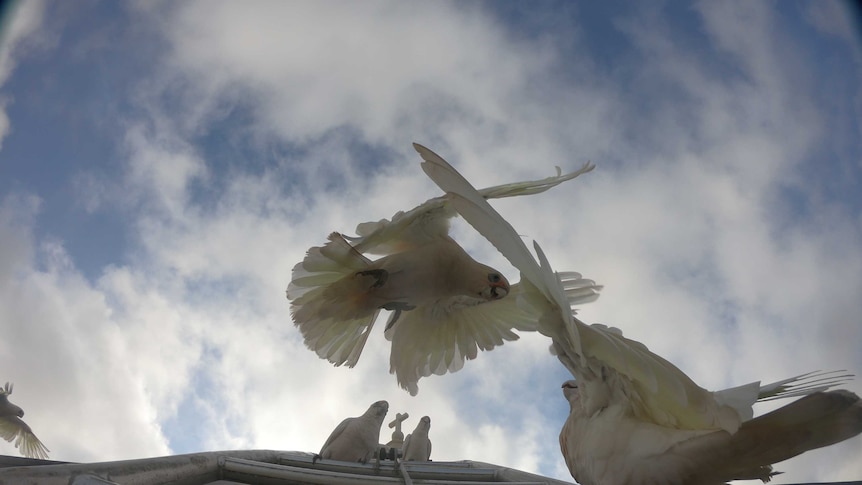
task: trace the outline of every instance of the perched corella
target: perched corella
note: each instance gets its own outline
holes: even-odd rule
[[[538,244],[534,243],[538,263],[515,231],[458,172],[440,157],[427,157],[422,169],[448,194],[450,205],[483,235],[521,272],[520,306],[536,316],[539,332],[551,338],[551,349],[576,379],[563,386],[572,410],[560,436],[561,449],[572,476],[581,484],[718,484],[739,478],[768,480],[773,473],[770,465],[808,450],[832,444],[862,433],[862,411],[858,396],[847,391],[825,391],[850,376],[833,373],[807,374],[764,386],[757,382],[712,393],[694,383],[685,373],[641,343],[624,337],[619,329],[600,325],[587,325],[575,318],[571,310],[570,281],[580,279],[579,275],[554,272]],[[771,413],[753,419],[753,406],[756,401],[793,396],[807,396]]]
[[[315,456],[313,462],[319,458],[353,462],[367,463],[373,456],[378,447],[380,430],[384,419],[388,411],[389,405],[386,400],[374,402],[363,415],[344,419],[332,432],[321,449],[319,456]]]
[[[429,461],[432,449],[432,445],[428,435],[430,427],[430,417],[423,416],[412,433],[408,434],[402,446],[402,459],[405,461]]]
[[[15,447],[19,449],[23,456],[30,458],[47,459],[49,451],[35,435],[27,424],[21,419],[24,415],[23,411],[20,407],[9,402],[8,397],[12,392],[14,386],[7,382],[4,387],[0,390],[0,435],[7,441],[14,442]]]
[[[311,248],[304,259],[294,267],[287,291],[293,320],[303,336],[306,346],[334,364],[352,367],[356,364],[380,309],[392,311],[385,328],[386,339],[391,340],[390,371],[395,374],[399,385],[413,395],[417,394],[419,378],[459,370],[467,359],[476,358],[479,349],[488,350],[519,337],[512,330],[535,330],[535,319],[518,308],[512,296],[521,291],[517,285],[511,286],[501,272],[476,261],[449,236],[449,219],[455,216],[447,196],[432,199],[407,212],[398,212],[391,219],[358,224],[356,238],[332,232],[326,245]],[[497,186],[481,190],[480,198],[499,198],[540,193],[592,169],[588,164],[578,171],[545,179]],[[431,150],[414,145],[423,157]],[[376,254],[384,256],[373,261],[364,254]]]

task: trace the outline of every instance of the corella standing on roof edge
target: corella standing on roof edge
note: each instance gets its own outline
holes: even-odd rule
[[[332,432],[322,447],[320,453],[313,458],[314,463],[320,458],[352,462],[367,463],[373,456],[379,445],[379,434],[384,419],[388,411],[389,405],[386,400],[374,402],[362,416],[345,418]]]
[[[639,342],[624,337],[619,329],[600,325],[586,325],[573,316],[568,285],[574,275],[554,272],[539,245],[534,243],[538,263],[514,230],[456,170],[434,153],[424,155],[423,169],[449,196],[451,206],[498,249],[521,273],[520,306],[537,316],[537,331],[551,338],[551,350],[576,379],[563,386],[571,411],[560,436],[561,450],[572,475],[580,484],[617,485],[651,483],[674,484],[717,484],[740,478],[768,480],[773,473],[771,464],[815,448],[838,442],[862,433],[862,408],[856,395],[847,391],[824,391],[850,377],[839,373],[811,373],[764,386],[757,382],[712,393],[694,383],[686,374]],[[761,400],[802,395],[807,397],[753,420],[753,404]]]
[[[403,461],[429,461],[431,453],[432,445],[429,438],[430,422],[430,417],[423,416],[412,433],[407,436],[402,447]]]
[[[431,199],[410,211],[396,213],[391,219],[358,224],[355,238],[333,232],[324,246],[311,248],[304,259],[293,268],[292,279],[287,291],[294,323],[302,333],[306,346],[334,364],[352,367],[356,364],[379,311],[383,309],[392,311],[385,330],[386,339],[391,340],[390,371],[395,374],[399,385],[414,395],[418,392],[418,382],[422,377],[460,370],[466,360],[475,358],[479,350],[488,350],[519,337],[512,330],[535,330],[535,319],[518,308],[512,296],[521,290],[517,285],[511,286],[501,272],[476,261],[449,236],[449,219],[455,216],[447,196]],[[498,198],[537,194],[591,170],[592,166],[588,164],[575,172],[539,180],[501,185],[481,190],[480,198]],[[381,259],[371,260],[364,254],[382,254]]]
[[[18,406],[9,402],[8,397],[12,392],[14,386],[8,382],[4,386],[0,391],[0,434],[6,441],[13,442],[15,447],[19,449],[23,456],[30,458],[47,459],[49,451],[35,435],[27,424],[21,419],[24,415],[24,411]]]

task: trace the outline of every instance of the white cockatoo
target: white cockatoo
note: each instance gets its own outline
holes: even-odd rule
[[[415,396],[420,378],[459,370],[467,359],[475,358],[479,349],[488,350],[519,337],[511,330],[535,330],[535,319],[520,309],[513,296],[521,291],[518,285],[511,286],[501,272],[473,260],[449,235],[449,220],[456,215],[449,205],[448,196],[431,199],[410,211],[396,213],[391,219],[358,224],[355,238],[332,232],[325,246],[311,248],[303,261],[294,266],[287,292],[294,323],[303,335],[306,346],[334,364],[352,367],[356,364],[380,309],[392,310],[385,331],[386,338],[391,340],[390,372],[394,373],[400,386]],[[593,165],[587,164],[577,171],[544,179],[496,186],[480,191],[480,198],[499,198],[540,193],[592,169]],[[582,303],[596,298],[598,286],[583,279]],[[368,259],[363,253],[385,255],[377,260]],[[413,144],[421,152],[426,148]]]
[[[586,416],[576,380],[563,383],[563,392],[570,405],[570,413],[559,436],[561,451],[572,476],[581,484],[630,484],[649,483],[682,484],[724,484],[732,480],[748,480],[759,479],[767,483],[775,473],[771,465],[813,449],[830,445],[853,437],[862,432],[862,402],[856,394],[845,390],[815,391],[830,385],[816,379],[800,390],[786,393],[791,395],[808,394],[800,399],[771,412],[743,422],[733,434],[723,429],[679,429],[641,419],[634,414],[634,407],[623,402],[613,403],[591,416]],[[779,398],[788,396],[780,393]]]
[[[516,232],[454,168],[432,152],[423,152],[423,170],[448,194],[450,205],[501,252],[521,273],[521,306],[530,310],[537,318],[537,330],[552,339],[552,351],[577,379],[563,386],[572,410],[560,436],[562,453],[573,477],[582,485],[715,483],[722,483],[735,478],[770,478],[771,463],[852,437],[862,431],[862,410],[857,396],[847,391],[822,392],[850,376],[833,373],[803,375],[765,386],[757,382],[713,393],[695,384],[686,374],[639,342],[623,337],[621,330],[603,325],[586,325],[573,316],[566,291],[570,273],[554,273],[540,247],[534,242],[538,263]],[[809,396],[767,415],[754,419],[752,405],[759,400],[802,395]],[[753,461],[738,459],[741,453],[753,457]],[[762,439],[771,434],[779,437],[777,441]]]
[[[332,432],[322,447],[320,453],[312,459],[314,463],[319,458],[351,462],[367,463],[373,456],[379,445],[379,435],[382,424],[390,406],[386,400],[374,402],[362,416],[345,418]]]
[[[432,449],[432,445],[428,435],[430,428],[430,417],[423,416],[412,433],[408,434],[402,446],[402,459],[405,461],[429,461]]]
[[[14,386],[7,382],[4,387],[0,390],[0,434],[6,441],[13,442],[15,447],[19,449],[23,456],[30,458],[47,459],[49,450],[44,445],[35,435],[27,424],[21,419],[24,415],[24,411],[18,406],[9,402],[8,397],[12,392]]]

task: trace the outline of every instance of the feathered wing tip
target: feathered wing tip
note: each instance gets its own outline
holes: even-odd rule
[[[488,351],[509,341],[516,341],[519,337],[513,330],[535,330],[534,314],[519,309],[516,297],[521,287],[517,284],[511,287],[510,293],[506,298],[488,303],[456,308],[445,311],[438,308],[420,307],[402,315],[389,332],[388,337],[391,341],[390,372],[396,375],[399,386],[413,395],[418,394],[418,381],[433,374],[440,375],[457,372],[464,366],[465,361],[475,359],[480,351]]]
[[[49,458],[49,450],[45,446],[31,431],[26,433],[22,431],[19,435],[15,443],[15,445],[21,452],[24,457],[45,460]]]
[[[514,197],[519,196],[532,195],[544,192],[566,181],[571,180],[596,168],[596,165],[589,161],[576,171],[574,171],[563,175],[559,166],[555,167],[557,175],[541,179],[504,184],[485,188],[476,191],[485,199]],[[413,146],[423,159],[433,164],[437,164],[436,159],[443,160],[438,154],[420,144],[414,142]]]
[[[844,384],[852,380],[855,376],[845,370],[836,370],[832,371],[814,371],[760,386],[757,402],[764,402],[779,399],[802,396],[824,391],[836,386]]]
[[[413,316],[414,311],[403,317],[396,326],[392,339],[390,359],[390,373],[395,374],[399,386],[414,396],[418,393],[418,381],[433,374],[438,375],[457,372],[463,368],[465,361],[475,359],[479,350],[490,350],[497,346],[503,345],[504,341],[513,341],[519,339],[518,335],[506,328],[487,329],[480,323],[465,325],[469,321],[445,322],[441,325],[428,324]]]
[[[555,167],[558,175],[538,180],[519,182],[501,185],[482,189],[478,191],[485,199],[497,198],[501,198],[536,194],[544,192],[566,181],[571,180],[585,173],[592,171],[597,166],[588,160],[580,169],[563,175],[559,166]],[[419,147],[430,152],[427,148],[421,146],[414,143],[414,147]],[[419,153],[423,153],[420,148],[416,148]]]
[[[718,403],[732,407],[740,416],[743,421],[751,420],[754,415],[753,405],[757,402],[762,402],[804,396],[823,391],[852,380],[853,376],[842,369],[829,372],[815,371],[795,376],[771,383],[762,385],[757,381],[727,389],[716,391],[713,394]]]
[[[574,307],[593,302],[599,298],[603,286],[597,284],[592,280],[583,278],[581,274],[576,272],[558,272],[557,276],[563,288],[564,293],[570,307],[574,310]]]
[[[840,442],[862,433],[862,403],[856,394],[844,390],[816,392],[766,414],[743,423],[735,433],[719,431],[698,435],[680,441],[650,463],[653,472],[670,476],[674,474],[680,478],[672,483],[723,483],[735,480],[748,480],[759,479],[766,482],[779,472],[773,472],[772,465],[811,450]]]
[[[556,275],[542,258],[541,249],[535,244],[541,267],[515,230],[456,169],[434,152],[417,144],[413,145],[423,158],[422,169],[439,187],[447,193],[451,206],[521,272],[522,282],[527,290],[525,294],[525,303],[544,315],[552,302],[558,305],[564,322],[571,322],[571,312],[563,290]],[[576,353],[580,353],[580,343],[576,333],[567,328],[563,331],[569,333],[568,339]],[[559,329],[553,328],[544,331],[540,328],[542,334],[558,333]]]
[[[345,364],[352,368],[357,363],[378,313],[377,309],[363,307],[360,295],[367,283],[364,278],[353,278],[354,273],[367,267],[371,262],[358,252],[338,233],[332,233],[326,246],[310,248],[305,259],[294,267],[292,278],[287,290],[287,296],[291,301],[291,311],[294,323],[302,334],[307,347],[337,366]]]
[[[292,271],[292,278],[287,289],[286,295],[289,300],[295,301],[311,291],[326,286],[339,280],[346,275],[366,268],[371,261],[353,248],[340,233],[334,232],[329,235],[327,244],[321,247],[313,247],[309,249],[304,259],[295,265]]]
[[[341,320],[325,319],[310,323],[296,323],[303,335],[305,345],[320,357],[327,360],[336,366],[346,365],[351,368],[357,364],[367,339],[371,332],[378,313],[377,311],[364,318],[349,320]]]
[[[23,415],[21,408],[9,402],[8,397],[13,392],[13,384],[7,381],[4,386],[0,389],[0,405],[2,405],[2,409],[0,409],[0,438],[10,442],[14,442],[14,446],[19,449],[23,456],[30,458],[47,459],[49,451],[34,434],[31,429],[19,416]]]
[[[816,392],[769,413],[744,423],[740,429],[731,439],[734,456],[729,462],[734,468],[766,466],[794,457],[807,451],[841,442],[862,433],[862,402],[854,393],[844,390],[836,390],[825,392]]]
[[[27,424],[17,416],[4,416],[0,421],[0,437],[10,442],[14,442],[14,446],[19,449],[22,455],[29,458],[43,459],[47,459],[49,450],[44,445],[35,435]]]

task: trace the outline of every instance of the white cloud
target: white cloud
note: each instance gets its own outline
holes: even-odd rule
[[[806,16],[808,21],[816,28],[822,32],[838,37],[845,41],[851,45],[858,42],[858,32],[855,31],[852,22],[854,14],[849,5],[836,1],[829,1],[827,2],[817,2],[806,6]]]
[[[11,7],[5,20],[0,38],[0,85],[5,84],[12,72],[16,64],[16,57],[21,55],[22,44],[27,44],[26,38],[37,31],[41,24],[45,6],[44,2],[39,0],[24,2],[15,2]]]
[[[103,460],[123,457],[160,455],[167,451],[153,410],[136,369],[130,365],[128,347],[122,327],[113,319],[104,293],[93,287],[76,271],[62,246],[55,242],[42,242],[35,251],[31,225],[38,202],[34,197],[7,198],[0,207],[0,232],[4,241],[2,260],[15,262],[0,266],[0,320],[8,322],[3,341],[3,356],[15,356],[3,361],[7,380],[17,381],[15,401],[25,409],[28,422],[43,442],[67,460]]]
[[[12,2],[5,19],[0,19],[0,88],[5,84],[15,67],[17,59],[28,46],[28,40],[40,27],[44,10],[44,2],[39,0],[24,2]],[[11,102],[11,98],[3,95],[0,99],[0,148],[4,138],[9,134],[11,127],[6,110],[7,105]]]

